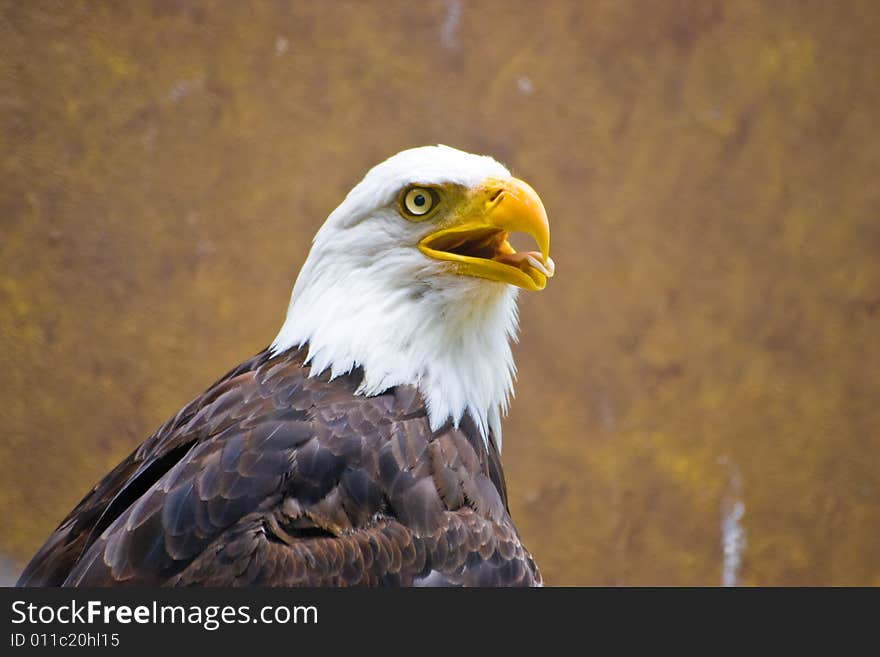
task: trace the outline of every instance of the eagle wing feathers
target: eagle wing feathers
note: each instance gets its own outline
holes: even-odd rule
[[[431,432],[423,400],[414,387],[401,386],[374,397],[355,395],[362,374],[358,371],[331,380],[328,374],[310,378],[303,348],[272,356],[265,351],[233,370],[176,415],[102,480],[58,527],[21,576],[20,585],[217,585],[508,585],[540,583],[540,575],[510,520],[500,459],[493,439],[486,445],[471,421]]]

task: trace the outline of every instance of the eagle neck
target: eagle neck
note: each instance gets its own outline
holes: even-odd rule
[[[517,331],[517,289],[503,284],[450,274],[438,281],[435,273],[430,280],[402,282],[381,276],[381,270],[331,277],[307,261],[295,286],[285,322],[270,349],[276,354],[291,348],[307,346],[311,377],[330,370],[332,378],[343,375],[360,366],[365,374],[356,394],[374,396],[398,385],[416,385],[424,400],[432,430],[438,430],[450,420],[456,426],[469,414],[487,446],[490,433],[501,450],[501,417],[506,413],[513,388],[515,369],[511,347]]]

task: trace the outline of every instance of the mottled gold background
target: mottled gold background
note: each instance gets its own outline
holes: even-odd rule
[[[719,584],[722,577],[722,536],[746,538],[727,562],[741,584],[880,584],[880,142],[880,5],[873,2],[457,2],[400,3],[190,2],[62,3],[7,0],[0,5],[0,548],[13,574],[92,484],[178,408],[232,366],[267,345],[281,324],[291,287],[315,229],[368,167],[404,147],[440,142],[496,156],[538,189],[550,213],[558,274],[544,293],[523,295],[518,394],[505,430],[505,460],[514,518],[550,584]]]

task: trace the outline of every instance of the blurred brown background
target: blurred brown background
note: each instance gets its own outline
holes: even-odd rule
[[[8,581],[91,485],[177,409],[224,372],[271,341],[280,326],[294,279],[316,228],[369,166],[406,147],[439,142],[496,156],[538,189],[550,213],[558,274],[543,294],[523,294],[518,393],[505,429],[505,459],[513,516],[551,585],[880,584],[880,141],[880,6],[872,2],[384,2],[203,2],[67,3],[7,1],[0,6],[0,545]]]

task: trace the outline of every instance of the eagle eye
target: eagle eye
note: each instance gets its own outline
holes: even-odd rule
[[[430,188],[414,186],[406,189],[403,193],[401,203],[403,212],[406,218],[420,220],[426,217],[437,204],[439,199],[436,191]]]

